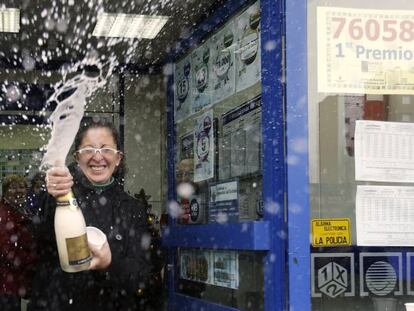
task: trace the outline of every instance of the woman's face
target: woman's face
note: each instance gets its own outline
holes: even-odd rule
[[[27,191],[26,184],[23,182],[17,182],[17,181],[11,183],[8,189],[4,195],[4,198],[13,206],[23,205],[26,201],[26,195]]]
[[[77,153],[76,158],[78,164],[88,179],[90,181],[95,184],[104,184],[110,181],[112,175],[115,169],[119,164],[123,155],[119,152],[91,152],[91,148],[109,148],[113,150],[117,150],[116,144],[110,130],[106,128],[90,128],[85,134]],[[106,151],[110,151],[112,150],[106,149]]]

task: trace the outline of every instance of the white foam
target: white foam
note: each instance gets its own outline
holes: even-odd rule
[[[43,158],[40,168],[45,170],[52,166],[63,166],[67,155],[73,142],[80,125],[81,120],[83,116],[87,98],[93,94],[96,90],[104,86],[112,73],[115,65],[114,58],[102,63],[94,58],[88,58],[63,72],[63,81],[57,85],[53,94],[48,100],[49,103],[53,101],[57,103],[57,107],[51,115],[52,128],[51,137],[47,145],[47,151]],[[99,70],[99,74],[92,77],[88,76],[85,72],[80,73],[69,79],[67,79],[70,73],[79,71],[78,70],[86,66],[94,66]],[[61,99],[62,94],[75,90],[71,95],[66,98]]]

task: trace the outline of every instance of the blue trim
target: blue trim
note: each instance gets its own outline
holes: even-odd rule
[[[264,219],[270,221],[271,233],[270,250],[264,260],[264,297],[265,311],[276,310],[286,310],[287,303],[286,246],[287,231],[285,217],[286,168],[285,163],[285,136],[284,105],[283,62],[284,54],[282,42],[284,22],[283,0],[261,0],[261,40],[262,46],[261,53],[262,75],[262,106],[263,156],[263,187]]]
[[[257,221],[253,222],[235,223],[219,224],[197,225],[176,225],[172,231],[169,227],[163,234],[163,244],[169,247],[180,247],[220,249],[256,250],[268,250],[270,246],[270,233],[269,222],[265,221]]]
[[[310,268],[310,246],[309,242],[310,222],[308,167],[308,140],[307,59],[307,0],[291,0],[286,2],[286,16],[287,20],[286,31],[286,63],[287,71],[286,75],[287,87],[287,118],[287,151],[288,159],[292,159],[288,165],[288,207],[289,247],[288,252],[289,274],[289,288],[290,310],[311,311]],[[293,147],[299,145],[305,146],[301,151]]]
[[[250,0],[228,0],[221,6],[219,10],[198,25],[196,30],[188,37],[179,42],[176,47],[171,56],[174,61],[181,56],[186,53],[192,48],[196,46],[204,37],[214,31],[228,20],[230,16],[231,16],[240,10],[244,4],[252,1]]]
[[[226,311],[238,311],[239,309],[234,308],[225,306],[218,304],[213,303],[183,295],[179,294],[176,294],[176,306],[175,310],[186,311],[198,311],[203,310]]]
[[[175,201],[176,194],[175,187],[176,189],[175,180],[175,136],[176,136],[174,124],[174,78],[171,69],[171,73],[168,77],[167,86],[167,153],[168,157],[167,159],[168,197],[168,203]],[[176,260],[176,250],[169,248],[168,251],[168,267],[167,271],[168,275],[168,310],[173,310],[175,295],[174,296],[175,290],[176,278],[175,274]],[[172,217],[168,216],[168,222],[171,228],[175,228],[175,221]],[[169,205],[165,208],[169,211]]]

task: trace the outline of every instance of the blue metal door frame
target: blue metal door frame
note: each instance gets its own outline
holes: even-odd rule
[[[307,0],[287,0],[286,5],[286,107],[287,129],[286,133],[287,141],[287,193],[288,239],[289,311],[311,311],[310,268],[310,216],[308,170],[308,131],[307,68]]]
[[[262,49],[261,53],[262,71],[262,102],[263,112],[262,116],[263,150],[263,186],[264,220],[269,221],[271,225],[270,246],[264,261],[264,300],[265,310],[286,310],[287,305],[286,240],[288,234],[286,224],[285,196],[286,192],[285,138],[285,101],[284,94],[285,90],[283,61],[284,57],[283,43],[284,31],[284,1],[278,0],[262,0],[261,5],[261,39]]]
[[[308,165],[307,142],[307,95],[306,0],[261,0],[262,83],[263,179],[264,220],[259,222],[251,222],[242,236],[226,241],[221,240],[219,247],[224,249],[267,250],[264,262],[264,310],[295,310],[305,311],[310,310],[310,284],[309,211],[307,169]],[[178,310],[208,310],[233,311],[237,309],[211,303],[176,293],[175,287],[176,247],[217,247],[217,242],[211,243],[208,238],[201,242],[193,237],[217,235],[225,236],[230,232],[240,232],[237,224],[215,225],[178,226],[172,221],[164,242],[169,248],[169,310],[173,310],[174,305],[178,306]],[[250,0],[228,0],[221,9],[197,27],[192,35],[178,44],[178,48],[171,55],[166,66],[171,68],[174,61],[209,33],[221,25]],[[167,87],[168,108],[167,112],[168,124],[168,198],[170,202],[175,200],[174,152],[175,148],[174,105],[174,81],[171,69]]]

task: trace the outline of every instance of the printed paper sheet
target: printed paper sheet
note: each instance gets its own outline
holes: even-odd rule
[[[355,179],[363,181],[402,182],[414,182],[414,124],[410,123],[391,122],[373,121],[357,120],[355,132]]]
[[[357,236],[357,244],[360,246],[414,246],[414,208],[414,187],[392,186],[366,186],[361,185],[357,186],[356,206]]]

